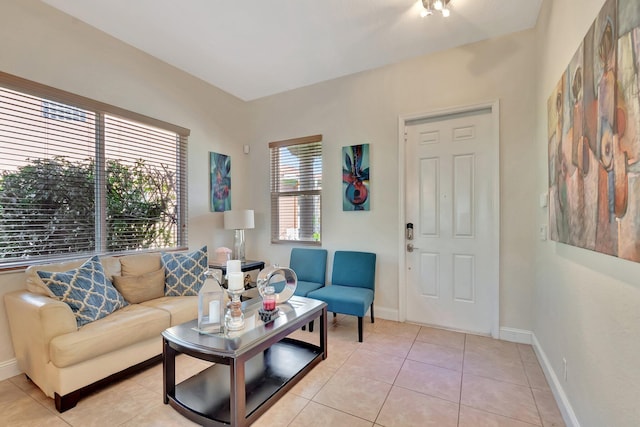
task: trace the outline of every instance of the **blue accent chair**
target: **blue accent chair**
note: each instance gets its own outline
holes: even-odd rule
[[[344,314],[358,316],[358,341],[363,342],[363,318],[370,307],[371,323],[374,323],[374,315],[373,304],[375,292],[375,276],[376,254],[365,252],[343,251],[336,251],[334,256],[332,278],[331,285],[311,292],[306,296],[327,302],[327,311]]]
[[[327,250],[322,249],[294,248],[291,250],[289,266],[296,274],[298,281],[294,295],[298,296],[307,297],[309,293],[325,286]],[[281,292],[284,288],[284,282],[273,283],[276,292]],[[308,331],[313,332],[313,322],[310,322]],[[306,329],[303,325],[303,330]]]
[[[323,249],[294,248],[291,250],[289,267],[296,273],[298,281],[294,295],[306,297],[311,292],[325,286],[327,250]]]
[[[294,248],[291,250],[289,266],[296,274],[297,278],[297,286],[294,295],[305,297],[312,291],[321,288],[325,286],[327,250],[323,249]],[[284,288],[284,282],[278,282],[273,284],[276,292],[281,292]]]

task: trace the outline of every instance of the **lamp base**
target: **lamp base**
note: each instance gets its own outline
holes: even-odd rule
[[[233,253],[233,258],[242,262],[246,262],[245,251],[245,246],[244,229],[236,229],[235,232],[234,244]]]

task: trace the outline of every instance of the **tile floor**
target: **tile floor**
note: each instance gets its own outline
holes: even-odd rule
[[[523,426],[564,426],[562,418],[532,347],[483,337],[379,319],[372,325],[365,320],[364,343],[357,343],[357,322],[355,318],[340,315],[336,318],[329,316],[329,357],[321,363],[256,422],[253,426],[421,426]],[[162,376],[160,364],[82,399],[75,408],[61,414],[56,412],[52,401],[22,375],[0,382],[0,426],[184,426],[195,425],[162,402]],[[177,381],[182,380],[207,367],[207,363],[181,355],[177,361]],[[293,335],[297,338],[313,342],[318,340],[318,334],[297,330]]]

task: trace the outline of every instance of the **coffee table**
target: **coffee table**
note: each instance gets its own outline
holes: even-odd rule
[[[327,358],[327,303],[312,299],[294,296],[287,302],[279,305],[279,316],[272,322],[264,324],[257,313],[262,303],[260,299],[249,300],[243,303],[243,311],[245,315],[245,327],[242,331],[217,334],[201,334],[196,330],[197,320],[172,327],[163,332],[163,389],[164,403],[169,404],[184,416],[197,423],[206,426],[246,426],[254,422],[318,363]],[[178,384],[175,383],[175,358],[180,353],[216,364]],[[290,334],[318,317],[320,318],[319,345],[288,338]]]

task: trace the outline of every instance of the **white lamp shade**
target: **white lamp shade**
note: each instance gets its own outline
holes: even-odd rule
[[[254,229],[254,210],[230,210],[224,212],[224,228],[237,230],[244,229]]]

